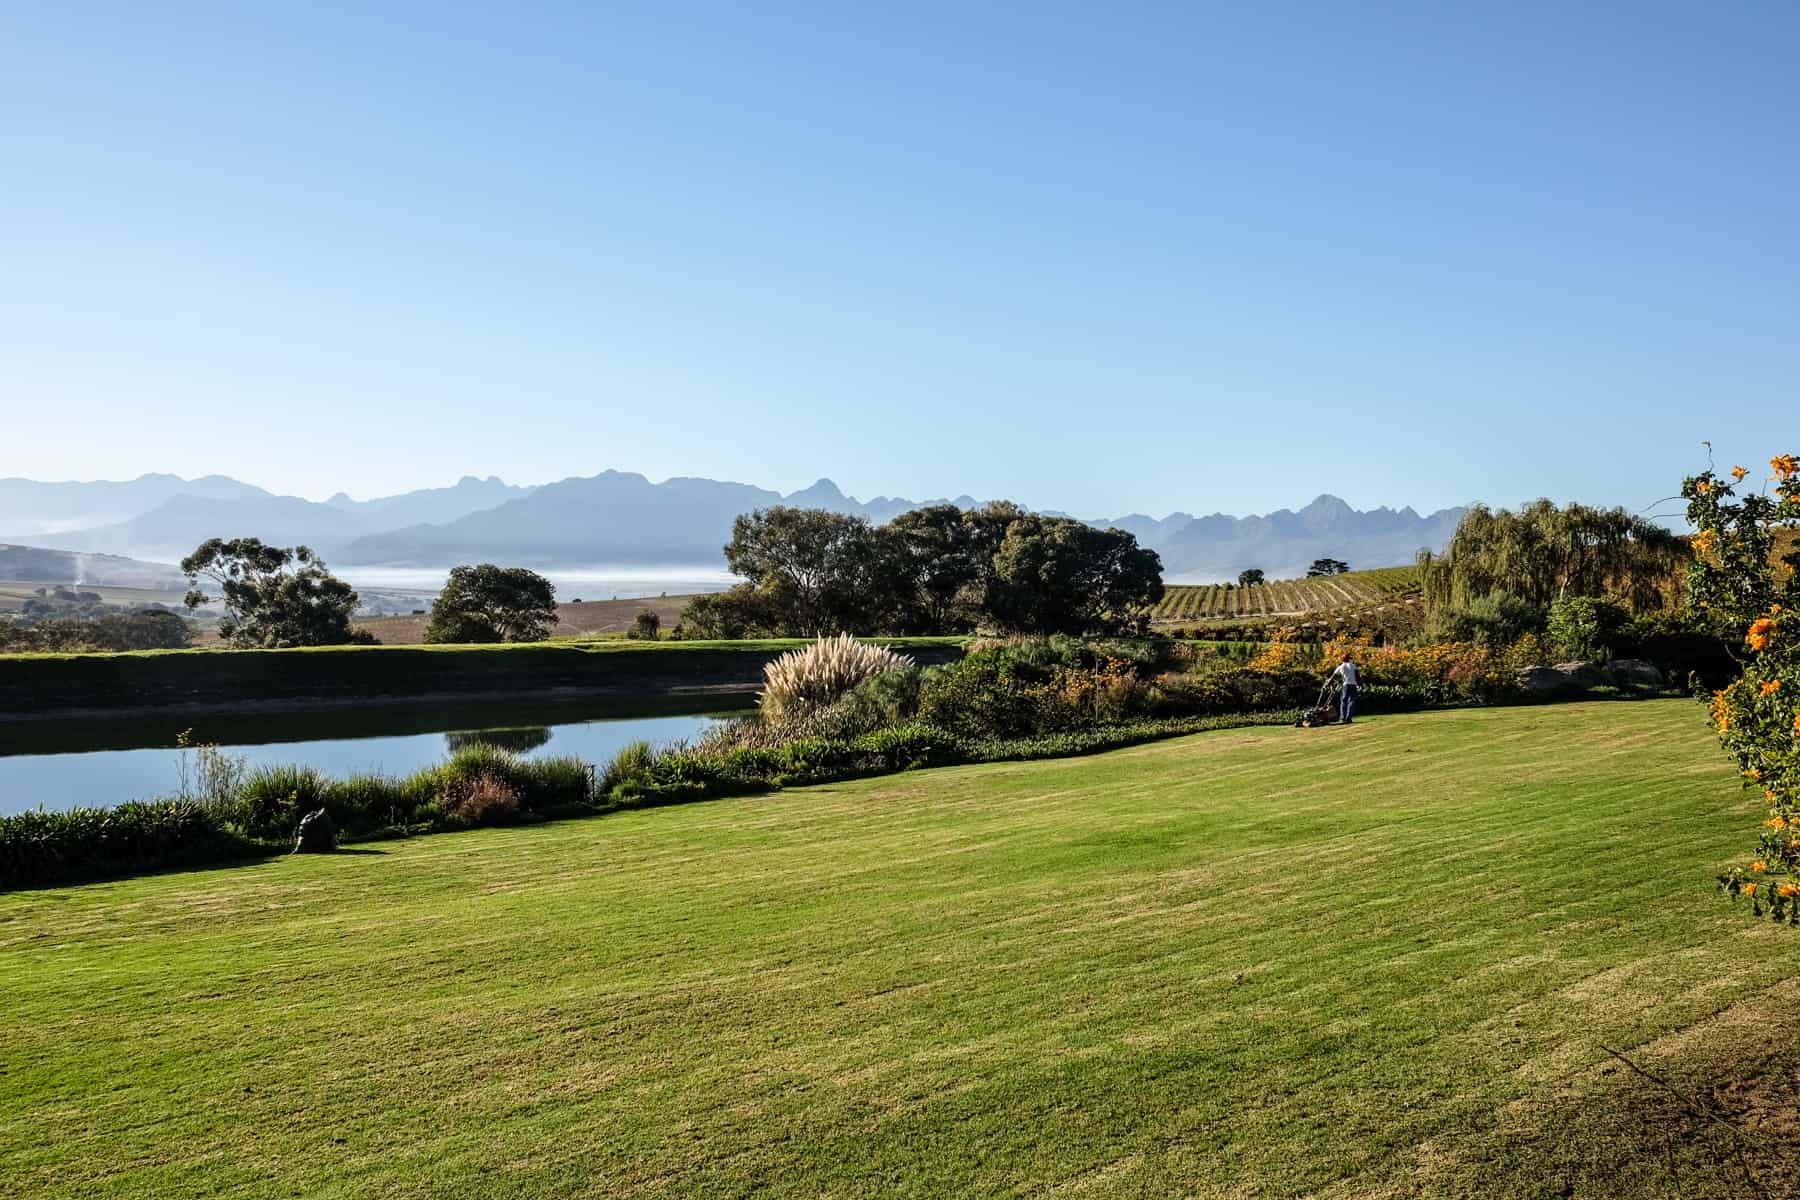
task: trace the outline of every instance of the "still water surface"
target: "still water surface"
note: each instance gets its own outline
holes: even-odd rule
[[[468,705],[434,708],[405,707],[351,712],[297,713],[255,718],[186,718],[184,724],[153,718],[129,722],[36,723],[0,726],[0,816],[42,806],[49,809],[108,805],[175,793],[181,783],[182,753],[174,744],[182,728],[191,726],[195,739],[218,743],[226,752],[244,755],[250,763],[307,764],[335,777],[363,771],[401,775],[442,761],[458,747],[482,740],[531,756],[573,755],[601,766],[626,744],[639,739],[661,744],[697,738],[719,717],[716,712],[668,711],[621,713],[616,702],[610,705]],[[715,698],[704,703],[715,711],[722,703]]]

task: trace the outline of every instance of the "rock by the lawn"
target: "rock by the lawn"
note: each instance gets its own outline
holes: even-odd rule
[[[338,847],[338,831],[328,813],[322,807],[302,817],[300,822],[294,853],[318,853],[335,851]]]
[[[1518,684],[1525,692],[1537,695],[1549,695],[1569,691],[1574,686],[1569,676],[1551,667],[1537,666],[1519,669],[1514,675]]]
[[[1637,659],[1619,659],[1610,664],[1607,673],[1610,680],[1615,686],[1629,686],[1662,687],[1665,681],[1662,672],[1650,662]]]
[[[1572,686],[1585,690],[1605,682],[1605,677],[1600,668],[1591,662],[1581,661],[1567,661],[1553,665],[1553,669],[1566,677]]]

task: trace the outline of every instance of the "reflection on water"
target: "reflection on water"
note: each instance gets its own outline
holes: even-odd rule
[[[447,751],[451,754],[474,747],[488,747],[523,754],[542,748],[551,740],[552,732],[549,727],[533,727],[459,731],[446,732],[444,736]]]
[[[621,713],[619,702],[388,707],[364,710],[188,719],[195,743],[218,743],[226,753],[244,756],[252,765],[300,763],[337,777],[365,771],[400,776],[439,762],[464,746],[485,745],[527,755],[571,755],[602,765],[628,743],[643,740],[660,745],[699,738],[714,721],[718,709],[731,701],[711,697],[663,703],[656,712]],[[0,725],[0,815],[40,807],[51,809],[106,805],[170,794],[179,786],[181,762],[174,740],[186,725],[156,717],[134,722],[29,722]]]

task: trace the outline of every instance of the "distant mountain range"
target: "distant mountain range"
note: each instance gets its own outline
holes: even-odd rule
[[[357,502],[341,492],[322,503],[274,493],[218,475],[185,482],[173,475],[146,475],[127,482],[41,483],[17,478],[0,480],[0,538],[19,544],[87,553],[118,553],[176,562],[209,537],[255,536],[280,545],[307,544],[328,556],[361,536],[412,525],[448,522],[529,494],[533,488],[508,485],[497,478],[464,477],[456,485]]]
[[[776,504],[820,508],[884,522],[923,503],[889,496],[859,502],[825,479],[789,495],[745,484],[679,476],[656,484],[637,474],[610,470],[533,488],[469,476],[454,485],[358,502],[341,493],[322,503],[274,494],[220,475],[187,481],[171,475],[147,475],[128,482],[42,483],[19,479],[0,480],[0,541],[85,554],[112,554],[173,562],[210,537],[256,536],[280,545],[309,544],[336,566],[444,566],[472,560],[540,567],[667,564],[717,566],[734,516]],[[1165,578],[1222,579],[1254,566],[1275,578],[1297,576],[1316,558],[1330,556],[1366,568],[1409,562],[1421,548],[1441,548],[1464,512],[1456,507],[1422,516],[1410,508],[1358,511],[1334,496],[1322,495],[1301,509],[1246,517],[1176,513],[1157,519],[1139,513],[1090,523],[1126,529],[1163,556]],[[968,508],[980,503],[966,495],[949,502]]]
[[[176,568],[167,564],[143,562],[113,555],[85,554],[0,543],[0,580],[19,580],[43,584],[186,591],[187,581]]]

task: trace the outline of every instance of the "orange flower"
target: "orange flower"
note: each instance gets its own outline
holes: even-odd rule
[[[1692,538],[1692,546],[1697,553],[1704,555],[1712,553],[1717,543],[1717,537],[1715,532],[1711,530],[1704,530]]]
[[[1766,862],[1762,860],[1756,860],[1751,865],[1750,869],[1754,872],[1764,872],[1768,869]]]
[[[1773,789],[1765,789],[1765,798],[1772,804],[1778,803],[1778,797]]]
[[[1800,472],[1800,460],[1793,454],[1779,455],[1771,460],[1771,466],[1777,478],[1784,480]]]
[[[1741,889],[1743,894],[1752,896],[1756,893],[1757,887],[1757,883],[1748,883],[1743,885]]]
[[[1759,618],[1751,624],[1745,639],[1754,650],[1760,651],[1766,648],[1775,630],[1775,622],[1768,618]]]
[[[1695,491],[1697,495],[1704,496],[1709,494],[1713,489],[1713,485],[1709,481],[1701,480],[1695,484]]]
[[[1786,898],[1800,894],[1800,886],[1793,883],[1784,883],[1778,886],[1777,893],[1779,897]]]
[[[1777,693],[1781,687],[1780,680],[1764,681],[1760,686],[1760,692],[1762,696],[1766,697]]]
[[[1764,827],[1780,830],[1786,827],[1787,821],[1778,815],[1767,820],[1763,823]]]
[[[1800,735],[1800,712],[1796,712],[1794,723],[1794,730],[1797,735]]]
[[[1746,477],[1748,473],[1747,469],[1739,465],[1734,466],[1731,473],[1735,479],[1740,481]]]
[[[1754,781],[1760,781],[1762,778],[1762,772],[1756,768],[1750,768],[1743,772],[1744,777]]]

